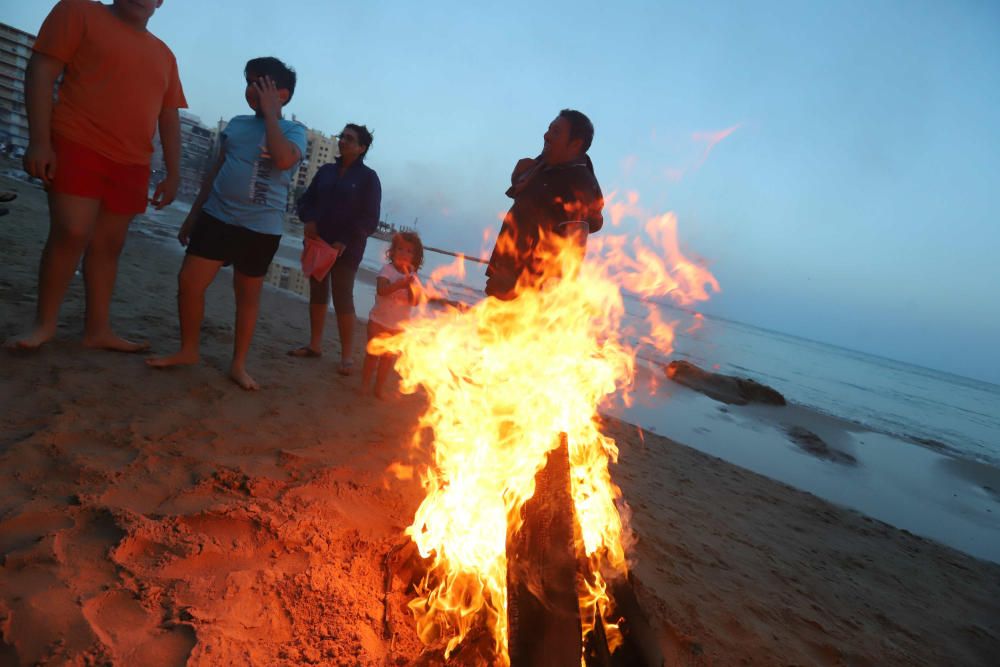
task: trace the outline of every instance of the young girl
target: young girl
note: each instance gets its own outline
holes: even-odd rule
[[[417,301],[419,286],[416,273],[423,263],[423,247],[419,236],[413,232],[401,232],[394,235],[386,255],[388,262],[379,273],[376,279],[376,296],[375,303],[369,314],[367,330],[368,340],[398,333],[402,322],[409,318]],[[368,352],[365,358],[362,374],[362,388],[367,391],[373,372],[375,373],[374,395],[379,398],[383,398],[384,386],[390,369],[394,363],[394,355],[386,354],[376,356]]]

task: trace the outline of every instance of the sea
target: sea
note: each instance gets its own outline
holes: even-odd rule
[[[791,402],[856,424],[861,428],[897,437],[918,446],[1000,468],[1000,386],[982,381],[860,352],[706,314],[695,327],[687,311],[625,295],[627,325],[641,328],[648,307],[657,308],[665,321],[677,320],[686,323],[676,329],[674,348],[668,355],[644,347],[639,353],[651,364],[664,364],[673,359],[683,359],[708,370],[752,379],[777,389]],[[446,282],[450,298],[470,304],[481,298],[485,279],[482,260],[468,258],[464,260],[465,278]],[[161,212],[150,210],[138,226],[142,234],[173,239],[187,209],[180,202]],[[302,239],[286,234],[274,262],[286,270],[297,271]],[[370,238],[361,268],[375,273],[385,264],[386,241]],[[455,256],[429,250],[420,274],[427,276],[438,267],[455,264]],[[356,289],[357,312],[365,314],[374,301],[374,286],[359,280]],[[640,423],[662,434],[664,424]]]

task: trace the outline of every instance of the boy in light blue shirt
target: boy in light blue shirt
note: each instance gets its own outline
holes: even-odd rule
[[[236,317],[234,350],[229,376],[244,389],[255,390],[260,386],[246,371],[245,364],[256,323],[264,277],[279,244],[292,172],[305,153],[307,132],[302,124],[281,119],[281,108],[291,99],[296,83],[295,72],[275,57],[250,59],[245,68],[246,101],[256,114],[235,116],[222,133],[219,159],[207,175],[200,191],[177,237],[187,251],[178,278],[178,301],[182,348],[173,355],[147,360],[151,367],[162,368],[199,362],[200,331],[204,313],[205,292],[222,266],[233,264]]]

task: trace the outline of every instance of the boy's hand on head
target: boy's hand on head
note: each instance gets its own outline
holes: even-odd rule
[[[266,118],[276,118],[280,116],[282,106],[282,102],[275,82],[269,77],[261,77],[253,83],[258,93],[259,109],[262,115]]]
[[[169,173],[168,176],[158,183],[153,196],[151,202],[158,211],[169,205],[175,199],[179,184],[179,177]]]
[[[57,161],[55,152],[50,145],[41,146],[35,143],[30,143],[23,157],[23,169],[31,176],[41,179],[46,186],[50,186],[55,176],[56,164]]]

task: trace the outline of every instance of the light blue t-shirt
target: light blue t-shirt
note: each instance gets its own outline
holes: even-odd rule
[[[226,223],[243,227],[259,233],[281,235],[289,188],[294,167],[277,171],[267,151],[264,119],[249,115],[241,115],[233,118],[222,133],[222,149],[225,159],[215,179],[209,196],[203,206],[205,212]],[[300,123],[281,119],[279,125],[284,136],[298,147],[302,156],[306,150],[306,127]]]

